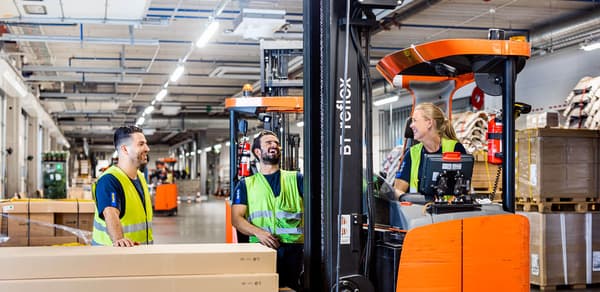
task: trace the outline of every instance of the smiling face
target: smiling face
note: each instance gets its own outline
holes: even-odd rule
[[[135,132],[137,133],[132,133],[130,137],[127,142],[122,145],[122,147],[126,147],[127,155],[130,160],[138,167],[147,164],[148,160],[148,154],[150,150],[145,137],[143,133],[139,133]]]
[[[275,136],[271,135],[265,135],[260,138],[260,149],[254,149],[256,157],[260,157],[260,162],[263,164],[278,165],[280,161],[281,156],[281,152],[279,139]]]
[[[414,139],[421,142],[435,132],[433,120],[425,117],[423,111],[419,109],[415,109],[413,113],[412,120],[410,126],[414,134]]]

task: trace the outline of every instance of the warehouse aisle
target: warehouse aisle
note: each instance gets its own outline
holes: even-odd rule
[[[155,215],[153,221],[154,242],[157,244],[176,243],[225,243],[225,200],[212,198],[207,201],[195,203],[180,202],[177,216],[165,216]]]

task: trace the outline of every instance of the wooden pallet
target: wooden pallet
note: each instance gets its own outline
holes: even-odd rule
[[[594,289],[600,287],[598,284],[580,284],[558,285],[544,285],[530,284],[531,288],[534,289],[541,291],[546,291],[567,290],[573,290],[590,289]]]
[[[574,201],[553,201],[549,202],[543,202],[539,203],[533,202],[516,202],[516,210],[520,211],[529,212],[539,212],[543,213],[558,212],[573,212],[582,213],[589,212],[600,211],[600,203],[596,202]]]

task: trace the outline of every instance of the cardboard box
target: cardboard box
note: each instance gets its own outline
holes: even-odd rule
[[[8,237],[25,237],[50,236],[54,236],[54,213],[30,213],[29,215],[26,213],[8,213],[7,219],[8,223]]]
[[[0,243],[0,247],[15,247],[38,246],[48,246],[78,243],[78,238],[75,236],[39,236],[35,237],[30,237],[29,239],[26,237],[10,237],[5,243]]]
[[[559,127],[559,114],[556,112],[542,112],[540,113],[536,113],[532,114],[532,113],[526,115],[526,122],[527,128],[544,128]]]
[[[55,236],[66,236],[73,235],[73,233],[69,232],[69,228],[74,229],[92,232],[94,220],[94,213],[55,213],[54,221],[57,226]],[[68,229],[62,228],[63,226]]]
[[[168,276],[136,277],[90,278],[56,279],[34,280],[20,280],[0,281],[0,291],[23,292],[37,291],[52,292],[79,292],[83,291],[90,292],[123,291],[166,292],[185,292],[208,291],[231,292],[278,292],[278,275],[274,273],[258,273],[256,274],[232,274],[222,275]]]
[[[475,161],[473,169],[473,173],[471,183],[472,188],[477,192],[485,191],[486,192],[492,192],[493,188],[499,166],[482,161]],[[499,199],[501,193],[502,187],[502,175],[499,176],[498,183],[496,193]]]
[[[85,200],[81,201],[64,200],[37,200],[22,200],[5,202],[0,204],[1,211],[4,213],[40,213],[94,213],[96,208],[94,201]]]
[[[595,130],[571,129],[543,129],[531,129],[517,132],[516,139],[517,146],[516,193],[517,197],[541,202],[548,198],[568,198],[577,199],[596,198],[598,194],[598,172],[599,167],[598,150],[599,132]]]
[[[559,213],[545,214],[533,212],[523,212],[519,214],[527,216],[530,221],[530,246],[531,260],[530,265],[531,271],[530,278],[532,284],[543,286],[572,285],[600,283],[600,231],[596,231],[600,225],[600,213]]]
[[[99,246],[41,247],[8,247],[0,249],[0,280],[53,279],[64,278],[142,276],[197,275],[258,273],[276,273],[276,251],[259,244],[173,244],[171,245],[147,245],[130,248],[119,248]]]

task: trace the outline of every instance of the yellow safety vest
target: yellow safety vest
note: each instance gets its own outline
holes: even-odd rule
[[[418,143],[410,148],[411,165],[411,169],[410,182],[409,184],[411,193],[415,193],[418,192],[418,186],[419,182],[418,173],[420,165],[421,154],[423,149],[423,143]],[[453,152],[457,141],[449,139],[442,138],[441,147],[442,145],[442,153]]]
[[[268,231],[276,237],[283,243],[303,243],[304,238],[303,233],[304,222],[303,215],[303,202],[297,186],[297,172],[281,170],[280,178],[281,186],[281,192],[279,196],[275,197],[271,188],[263,174],[257,173],[245,179],[248,201],[248,213],[246,214],[249,222],[258,227]],[[259,242],[258,238],[251,236],[249,242]]]
[[[111,166],[99,177],[110,174],[116,177],[123,188],[125,200],[126,200],[125,208],[125,215],[120,220],[123,231],[124,237],[136,242],[143,244],[151,244],[153,241],[152,228],[152,205],[146,180],[140,171],[136,172],[140,181],[144,192],[145,210],[136,188],[128,176],[121,169],[116,166]],[[99,217],[98,208],[96,208],[94,216],[94,224],[92,238],[92,245],[106,245],[111,246],[113,243],[107,231],[105,221]],[[96,201],[96,195],[95,191],[96,183],[92,184],[92,193]]]

